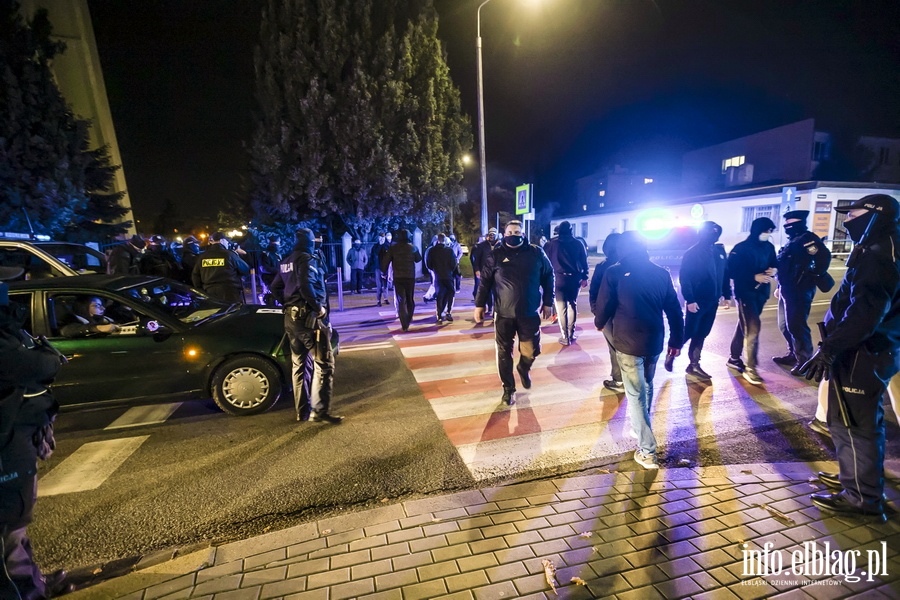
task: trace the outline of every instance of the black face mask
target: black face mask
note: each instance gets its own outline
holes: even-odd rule
[[[865,232],[875,213],[870,212],[866,215],[857,217],[851,220],[848,220],[843,223],[843,226],[854,243],[860,243]]]
[[[803,234],[808,230],[806,223],[802,221],[795,222],[784,225],[784,230],[789,238],[793,238]]]
[[[698,235],[698,240],[702,243],[706,244],[711,245],[715,244],[719,239],[721,234],[721,229],[709,227],[710,228],[702,228]]]
[[[512,247],[517,247],[521,246],[524,242],[524,237],[520,235],[509,235],[504,237],[504,242],[507,246]]]

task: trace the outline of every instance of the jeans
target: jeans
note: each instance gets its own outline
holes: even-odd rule
[[[756,369],[758,362],[759,335],[761,326],[760,316],[767,298],[761,297],[752,297],[747,299],[737,299],[737,304],[739,320],[731,345],[731,358],[740,358],[742,350],[746,350],[746,357],[745,364],[747,368]]]
[[[638,438],[638,447],[643,454],[655,456],[657,448],[657,443],[651,428],[650,410],[653,396],[653,380],[659,355],[651,356],[635,356],[617,352],[617,356],[628,401],[632,427]]]
[[[513,371],[513,347],[515,338],[518,337],[518,348],[520,356],[517,368],[526,372],[530,370],[536,358],[540,353],[540,315],[535,315],[526,317],[514,318],[495,316],[495,339],[499,376],[505,390],[516,391],[516,386]]]
[[[361,291],[363,280],[363,269],[351,268],[350,288],[356,291],[356,293],[361,293]]]
[[[576,308],[576,301],[561,300],[558,295],[555,303],[558,316],[558,323],[562,337],[571,340],[574,336],[576,319],[577,315]]]
[[[607,338],[605,331],[604,334],[607,343],[611,366],[611,379],[617,382],[622,382],[622,373],[618,361],[617,353],[608,336]]]
[[[811,358],[813,351],[813,346],[811,332],[808,322],[811,304],[815,293],[814,289],[809,291],[797,290],[786,292],[782,286],[781,295],[778,304],[777,319],[779,327],[788,344],[789,351],[797,358],[798,364],[802,364]]]

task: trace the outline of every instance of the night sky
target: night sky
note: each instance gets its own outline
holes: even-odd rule
[[[574,199],[574,181],[604,165],[618,164],[676,177],[685,151],[812,117],[820,130],[900,138],[900,3],[895,0],[741,0],[494,0],[482,9],[485,89],[485,118],[489,184],[535,183],[536,203],[559,202],[564,210]],[[176,202],[183,217],[215,215],[222,200],[239,195],[248,163],[243,147],[251,132],[253,48],[257,42],[260,6],[257,1],[88,0],[134,211],[139,220],[150,222],[167,197]],[[435,0],[449,65],[477,134],[475,59],[476,9],[482,0]],[[474,199],[478,197],[477,167],[466,176]]]

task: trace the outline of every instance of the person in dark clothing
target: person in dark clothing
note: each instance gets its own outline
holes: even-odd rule
[[[296,243],[291,254],[280,263],[278,276],[272,282],[272,293],[284,307],[284,326],[290,344],[292,359],[292,381],[295,404],[296,420],[340,424],[344,417],[332,415],[330,409],[333,393],[333,383],[335,362],[332,347],[324,266],[315,255],[315,236],[311,230],[301,227],[296,234]],[[310,356],[315,364],[313,369],[307,368]]]
[[[362,246],[361,240],[357,239],[353,241],[352,247],[348,251],[346,260],[350,268],[350,279],[349,286],[358,294],[362,294],[363,275],[365,267],[368,262],[368,254]]]
[[[657,443],[651,428],[650,410],[653,397],[653,380],[659,355],[663,348],[665,329],[662,316],[666,316],[670,332],[668,353],[677,356],[683,343],[684,323],[678,299],[669,272],[651,262],[645,245],[635,231],[627,231],[618,239],[619,262],[608,269],[603,277],[595,306],[595,327],[604,332],[609,330],[621,369],[630,411],[632,428],[638,439],[638,447],[634,456],[635,461],[649,469],[658,468]]]
[[[496,245],[499,231],[495,228],[490,228],[487,235],[484,240],[476,244],[470,253],[470,260],[472,264],[474,277],[474,283],[473,298],[477,298],[479,287],[480,289],[481,272],[484,262]],[[486,303],[486,314],[491,316],[493,309],[493,297],[489,297]]]
[[[184,241],[181,252],[181,259],[182,267],[180,280],[188,285],[193,285],[192,274],[197,262],[197,259],[200,254],[200,247],[199,242],[195,236],[188,236]]]
[[[592,313],[596,314],[595,306],[604,274],[609,268],[618,262],[617,242],[621,234],[613,232],[609,234],[602,245],[602,250],[606,260],[597,265],[592,276],[589,289],[589,302]],[[624,393],[625,389],[615,349],[612,344],[611,336],[604,333],[604,337],[607,343],[611,366],[610,379],[603,381],[604,387],[617,393]]]
[[[69,322],[61,324],[60,335],[69,338],[74,338],[118,333],[121,329],[111,319],[105,316],[106,308],[102,299],[95,296],[85,296],[78,299],[73,313]]]
[[[382,257],[381,268],[386,273],[391,266],[393,270],[393,278],[395,290],[395,303],[403,332],[407,331],[413,317],[415,306],[415,264],[422,261],[421,253],[410,241],[409,231],[401,228],[397,233],[395,242]]]
[[[272,283],[279,272],[279,266],[282,259],[280,251],[280,242],[278,238],[273,236],[269,238],[268,243],[266,247],[261,254],[259,263],[261,280],[268,290],[271,290]]]
[[[847,271],[825,317],[826,334],[812,358],[797,369],[798,373],[816,381],[829,380],[827,422],[836,451],[839,473],[819,473],[819,479],[834,492],[811,494],[813,505],[829,513],[885,519],[883,498],[884,480],[885,432],[883,397],[890,380],[900,369],[900,205],[895,198],[883,194],[867,195],[848,206],[835,209],[849,214],[843,224],[855,246],[847,262]],[[848,418],[849,427],[843,422],[841,402]]]
[[[739,321],[731,343],[730,356],[727,366],[743,374],[744,379],[754,385],[761,385],[763,381],[757,372],[760,325],[760,315],[769,296],[770,284],[777,272],[777,264],[775,250],[769,239],[775,228],[774,222],[770,218],[762,217],[752,221],[749,235],[746,240],[735,245],[728,257],[727,266],[729,277],[734,282],[734,295],[738,311]],[[741,352],[746,349],[746,365],[741,359]]]
[[[388,294],[386,293],[387,281],[387,272],[382,270],[381,265],[382,260],[389,247],[384,232],[379,232],[376,243],[371,250],[371,259],[374,266],[374,271],[376,291],[376,306],[381,306],[384,297],[384,302],[387,303]]]
[[[704,342],[712,329],[720,302],[730,302],[732,296],[730,283],[727,277],[727,256],[723,246],[717,242],[722,232],[722,227],[710,220],[701,224],[698,233],[698,242],[686,251],[683,257],[679,273],[682,295],[685,301],[685,341],[691,340],[688,352],[690,362],[686,369],[686,374],[708,382],[712,377],[700,367],[700,358]],[[671,371],[673,357],[667,357],[665,364],[667,370]]]
[[[830,251],[816,234],[808,230],[806,222],[809,212],[805,210],[788,211],[784,216],[784,228],[789,240],[778,253],[777,258],[779,287],[775,290],[778,301],[778,325],[788,345],[788,354],[772,358],[776,364],[787,366],[801,365],[809,360],[813,352],[812,336],[808,321],[811,305],[815,294],[817,278],[827,272],[831,259]]]
[[[577,297],[580,288],[587,287],[589,274],[585,245],[574,237],[571,224],[566,220],[559,224],[559,235],[546,243],[544,249],[554,269],[556,307],[561,335],[559,343],[565,346],[576,341],[575,330],[577,315]]]
[[[459,269],[459,261],[462,259],[463,253],[461,245],[457,240],[456,235],[451,233],[449,237],[449,245],[454,255],[457,264],[457,268],[454,274],[454,285],[455,293],[459,293],[461,286],[461,273]]]
[[[211,237],[209,246],[205,252],[199,256],[192,275],[193,286],[201,290],[215,300],[231,304],[243,303],[243,286],[242,277],[248,275],[250,271],[250,266],[234,252],[228,249],[228,238],[221,232],[216,232]]]
[[[139,270],[141,274],[148,275],[171,278],[177,278],[180,270],[175,258],[171,255],[166,247],[166,241],[164,237],[160,235],[154,235],[150,237],[146,250],[140,259]]]
[[[134,275],[140,273],[140,260],[141,254],[146,245],[146,243],[142,237],[136,234],[124,243],[114,246],[110,252],[107,265],[107,273],[111,275]]]
[[[64,359],[44,341],[36,340],[21,329],[26,312],[8,303],[8,289],[5,283],[0,283],[0,548],[4,568],[0,578],[0,598],[38,600],[53,597],[71,590],[66,581],[67,573],[62,570],[44,576],[35,562],[26,527],[31,523],[37,496],[37,459],[47,460],[55,447],[52,425],[59,407],[47,388]],[[0,267],[0,280],[12,279],[21,275],[22,269]]]
[[[528,390],[531,386],[530,370],[536,358],[540,353],[540,318],[549,319],[554,298],[554,279],[552,265],[543,250],[525,241],[521,222],[513,220],[507,223],[502,243],[483,259],[481,273],[481,283],[475,303],[474,319],[477,324],[484,321],[485,309],[491,295],[495,298],[495,311],[494,324],[499,376],[503,386],[502,401],[508,405],[514,404],[516,387],[513,372],[513,343],[518,336],[519,361],[516,368],[524,388]]]
[[[451,247],[447,243],[446,234],[440,233],[437,237],[437,243],[429,251],[426,256],[426,266],[433,273],[437,288],[436,297],[436,322],[440,325],[444,320],[452,323],[453,319],[451,312],[453,300],[455,293],[454,274],[457,270],[456,258]]]

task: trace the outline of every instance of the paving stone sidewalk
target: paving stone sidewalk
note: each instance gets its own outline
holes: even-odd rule
[[[488,488],[411,501],[309,523],[222,546],[208,548],[153,566],[138,565],[135,572],[65,596],[71,600],[93,599],[334,600],[354,598],[404,600],[431,598],[491,600],[516,598],[715,599],[738,598],[900,598],[900,527],[898,479],[890,479],[887,494],[892,517],[884,524],[827,516],[811,505],[807,495],[824,488],[811,480],[817,470],[834,470],[834,463],[791,463],[605,473]],[[556,567],[557,593],[552,592],[545,575],[545,559]],[[786,572],[755,577],[761,563],[774,571],[781,565]],[[747,560],[747,551],[756,551],[757,560]],[[818,561],[805,559],[818,550]]]

